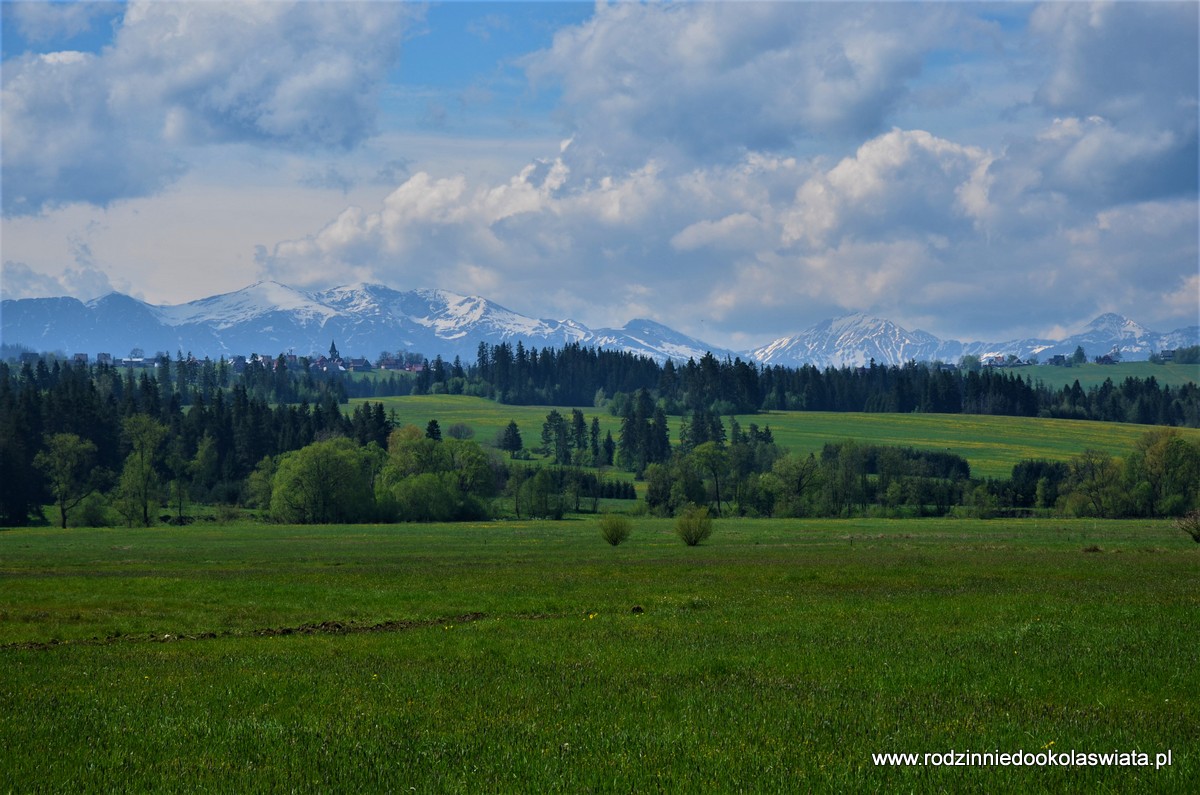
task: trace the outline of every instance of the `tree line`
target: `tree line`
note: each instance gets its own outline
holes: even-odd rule
[[[263,458],[298,449],[327,437],[344,436],[361,443],[385,444],[392,425],[379,403],[343,415],[336,389],[317,390],[315,403],[271,404],[264,397],[251,395],[245,384],[227,375],[231,383],[222,387],[219,374],[186,390],[186,381],[160,381],[157,375],[101,365],[90,366],[40,362],[35,366],[26,363],[17,370],[0,362],[0,523],[9,526],[24,525],[48,500],[51,478],[67,479],[73,467],[87,471],[86,494],[111,493],[115,507],[132,512],[137,501],[144,507],[150,496],[175,490],[178,503],[185,484],[190,501],[235,504],[243,499],[246,480]],[[138,477],[128,471],[131,454],[141,459]]]
[[[835,368],[760,366],[737,359],[719,359],[710,353],[679,365],[629,353],[574,345],[536,350],[505,342],[497,345],[480,344],[475,364],[465,366],[458,360],[448,366],[437,358],[412,381],[411,392],[418,394],[468,394],[516,405],[598,406],[620,417],[638,390],[645,390],[667,416],[685,416],[701,410],[722,416],[773,410],[906,413],[910,412],[1068,418],[1200,428],[1200,388],[1195,382],[1176,387],[1160,385],[1154,376],[1111,381],[1085,389],[1078,383],[1056,388],[1006,368],[959,368],[931,363],[910,362],[902,366],[881,366],[872,361],[868,366]]]
[[[339,390],[314,383],[316,402],[273,403],[231,375],[157,378],[157,373],[44,361],[16,369],[0,362],[0,524],[25,525],[46,504],[57,505],[59,521],[95,522],[109,509],[131,524],[186,520],[189,505],[251,506],[285,521],[448,520],[492,516],[498,496],[521,515],[558,515],[609,499],[630,499],[628,479],[603,476],[613,466],[644,480],[646,509],[666,515],[703,505],[719,516],[840,516],[873,513],[940,515],[957,510],[983,514],[1043,511],[1102,516],[1164,516],[1196,509],[1200,468],[1197,444],[1166,428],[1149,433],[1125,459],[1090,450],[1068,462],[1023,461],[1007,480],[972,480],[966,461],[945,454],[837,441],[811,457],[788,455],[775,444],[769,425],[742,424],[701,401],[669,420],[670,399],[653,387],[615,394],[602,403],[622,419],[616,439],[580,409],[550,410],[541,428],[522,431],[511,421],[492,445],[510,454],[507,462],[469,439],[471,429],[451,426],[445,440],[436,419],[424,429],[399,427],[380,403],[364,403],[344,413]],[[1082,392],[1077,385],[1064,391],[1063,412],[1148,399],[1132,378],[1125,385]],[[918,368],[865,368],[866,376],[890,378]],[[541,441],[530,446],[548,459],[546,466],[529,468],[527,438]],[[705,365],[720,381],[721,364],[713,359]],[[325,501],[331,490],[350,494],[331,504]],[[994,376],[983,371],[979,384]]]

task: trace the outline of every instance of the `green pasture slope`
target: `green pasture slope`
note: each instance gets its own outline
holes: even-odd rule
[[[513,420],[517,421],[525,446],[539,446],[542,425],[551,410],[556,410],[570,420],[571,409],[563,407],[507,405],[483,398],[458,395],[425,395],[351,400],[351,406],[365,402],[383,404],[387,412],[393,412],[398,422],[424,427],[432,418],[437,420],[444,435],[453,424],[462,423],[471,427],[475,433],[474,440],[485,445],[493,445],[497,434]],[[605,432],[611,432],[616,441],[620,427],[620,418],[611,415],[607,410],[590,407],[579,407],[584,414],[589,427],[593,416],[600,420],[602,440]]]
[[[744,429],[751,423],[770,426],[775,439],[783,448],[804,454],[819,451],[824,443],[854,439],[862,442],[950,451],[968,459],[974,476],[1006,478],[1016,463],[1026,459],[1066,460],[1090,448],[1105,450],[1119,457],[1129,453],[1138,439],[1156,426],[1053,419],[967,415],[806,412],[770,412],[736,417]],[[502,405],[482,398],[442,395],[378,399],[399,421],[424,427],[430,419],[437,419],[444,432],[457,421],[472,426],[480,443],[491,446],[497,432],[511,420],[517,421],[527,448],[540,444],[541,427],[551,407]],[[583,406],[584,417],[598,416],[603,430],[618,438],[620,421],[603,410]],[[678,441],[679,417],[669,417],[672,441]],[[1185,435],[1200,440],[1200,429],[1179,429]],[[570,409],[556,409],[569,417]]]
[[[594,520],[443,526],[294,527],[254,525],[136,529],[0,531],[0,792],[218,791],[457,792],[1197,792],[1200,784],[1200,547],[1165,522],[1019,521],[718,521],[713,539],[694,549],[677,542],[667,521],[637,519],[631,541],[615,549],[601,542]],[[899,767],[874,765],[872,753],[1047,752],[1147,754],[1148,766]],[[1171,765],[1153,766],[1168,751]]]
[[[1159,365],[1148,362],[1124,362],[1111,365],[1103,365],[1092,363],[1074,367],[1037,366],[1017,368],[1008,371],[1036,383],[1041,380],[1045,385],[1055,388],[1071,386],[1077,379],[1083,389],[1101,385],[1108,378],[1118,387],[1126,378],[1145,379],[1152,377],[1162,386],[1178,387],[1188,383],[1200,383],[1200,364],[1165,364]]]

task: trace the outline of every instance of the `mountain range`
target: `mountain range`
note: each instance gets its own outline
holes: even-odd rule
[[[1200,326],[1181,328],[1168,333],[1155,332],[1118,314],[1108,313],[1096,318],[1082,330],[1063,339],[1026,338],[999,342],[968,342],[942,339],[923,331],[909,331],[888,320],[864,314],[853,314],[821,322],[795,335],[779,339],[766,346],[745,353],[743,357],[765,364],[832,366],[863,366],[873,359],[879,364],[898,365],[911,360],[957,362],[964,356],[973,355],[983,360],[1012,355],[1024,361],[1034,357],[1043,362],[1055,355],[1069,356],[1080,346],[1090,356],[1119,352],[1122,361],[1146,360],[1155,352],[1200,344]]]
[[[1159,334],[1117,314],[1103,314],[1078,333],[1061,340],[1026,339],[1003,342],[965,342],[941,339],[924,331],[909,331],[885,319],[859,313],[823,321],[797,334],[750,351],[733,351],[712,346],[651,320],[634,319],[621,328],[591,329],[577,321],[538,319],[523,316],[486,299],[442,290],[399,291],[379,284],[357,284],[309,293],[270,280],[236,291],[177,305],[157,306],[115,292],[88,302],[69,297],[2,300],[0,304],[0,340],[41,351],[109,353],[119,357],[138,347],[147,352],[190,352],[199,357],[286,353],[311,354],[326,351],[333,341],[343,353],[375,359],[382,351],[411,351],[474,362],[479,343],[522,342],[528,347],[560,347],[571,343],[681,361],[711,352],[719,358],[739,357],[766,365],[862,366],[872,359],[883,365],[901,364],[910,360],[957,362],[963,355],[1040,357],[1043,361],[1056,354],[1070,355],[1079,345],[1091,356],[1117,350],[1125,360],[1145,359],[1155,351],[1200,344],[1200,325]]]

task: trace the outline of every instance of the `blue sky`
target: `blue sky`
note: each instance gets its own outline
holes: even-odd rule
[[[944,336],[988,340],[1066,334],[1103,312],[1116,311],[1162,331],[1200,322],[1197,173],[1197,3],[570,3],[3,3],[0,261],[4,298],[56,295],[92,298],[114,289],[162,304],[183,302],[268,279],[313,289],[362,281],[481,294],[519,312],[609,327],[646,316],[724,347],[747,349],[845,312],[869,312]]]

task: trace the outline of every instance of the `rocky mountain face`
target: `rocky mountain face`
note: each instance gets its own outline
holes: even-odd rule
[[[700,358],[708,351],[721,358],[738,356],[767,365],[827,367],[901,364],[911,360],[957,362],[963,355],[1037,357],[1043,362],[1056,354],[1070,355],[1080,345],[1090,357],[1117,350],[1125,360],[1145,360],[1155,351],[1200,344],[1200,327],[1194,326],[1161,335],[1117,314],[1102,315],[1077,334],[1063,340],[1027,339],[995,343],[945,340],[923,331],[909,331],[885,319],[858,313],[826,321],[757,349],[739,352],[720,349],[651,320],[635,319],[620,328],[591,329],[573,320],[537,319],[523,316],[486,299],[442,290],[399,291],[379,284],[358,284],[309,293],[275,282],[261,282],[238,291],[171,306],[155,306],[116,292],[86,303],[72,298],[4,300],[0,306],[0,339],[41,351],[109,353],[121,358],[137,347],[148,354],[190,352],[199,357],[288,353],[307,355],[327,351],[333,341],[344,354],[375,359],[382,351],[412,351],[473,362],[480,343],[523,342],[526,347],[562,347],[571,343],[630,352],[659,360]]]

